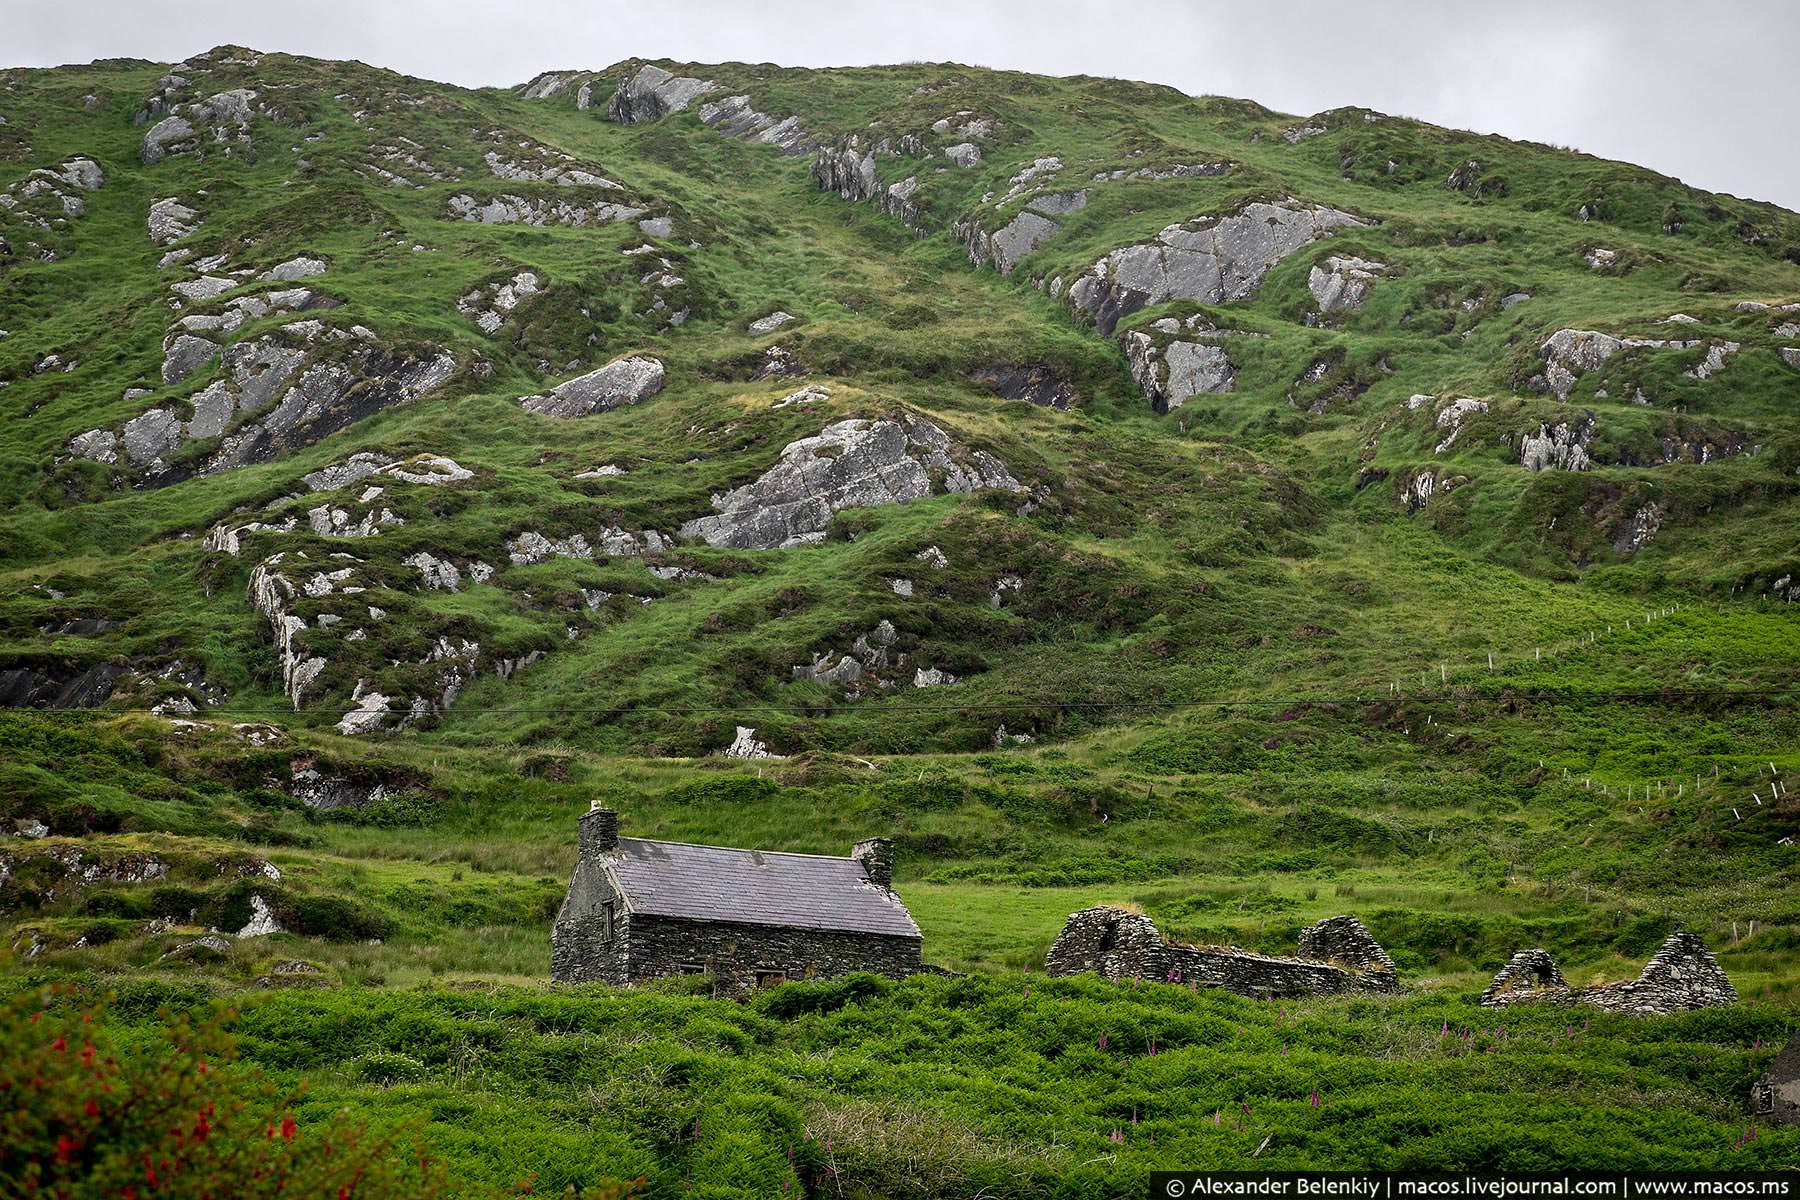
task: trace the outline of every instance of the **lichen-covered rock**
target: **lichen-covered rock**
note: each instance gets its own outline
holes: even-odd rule
[[[454,218],[487,224],[523,224],[533,226],[557,225],[580,228],[636,219],[648,211],[642,207],[605,199],[595,199],[584,202],[561,197],[548,198],[503,194],[484,201],[469,193],[459,193],[450,197],[448,205],[450,215]]]
[[[1436,428],[1448,431],[1446,435],[1435,447],[1435,453],[1442,454],[1452,447],[1460,435],[1467,420],[1471,417],[1489,411],[1489,403],[1484,400],[1466,397],[1449,400],[1440,407],[1436,419]]]
[[[458,311],[473,318],[482,331],[490,335],[497,333],[514,310],[521,302],[540,293],[539,278],[535,271],[517,271],[510,279],[494,282],[473,290],[460,297],[457,304]]]
[[[1385,263],[1369,261],[1354,256],[1342,257],[1333,255],[1311,269],[1308,280],[1308,286],[1320,310],[1328,313],[1358,310],[1363,306],[1373,285],[1387,268]]]
[[[797,319],[787,312],[779,310],[766,316],[749,322],[747,329],[753,335],[766,335]]]
[[[1229,392],[1233,386],[1235,371],[1221,342],[1178,339],[1162,342],[1140,329],[1125,333],[1121,339],[1134,378],[1145,396],[1159,413],[1177,408],[1194,395]]]
[[[118,462],[118,436],[110,430],[96,429],[79,435],[70,441],[69,448],[73,454],[91,461],[109,464]]]
[[[529,565],[557,558],[588,560],[598,557],[633,557],[662,554],[673,548],[668,539],[653,529],[635,533],[615,526],[598,531],[592,541],[579,532],[560,539],[552,539],[536,531],[526,531],[509,540],[507,547],[509,558],[514,565]]]
[[[1030,210],[1021,212],[1005,225],[991,232],[984,232],[973,219],[958,222],[953,230],[963,241],[972,264],[978,267],[991,262],[1002,275],[1010,275],[1020,260],[1046,242],[1060,230],[1060,223]]]
[[[982,152],[980,147],[970,142],[965,142],[946,147],[943,149],[944,156],[957,166],[965,169],[977,166],[982,162]]]
[[[1551,468],[1574,471],[1586,470],[1592,464],[1588,449],[1596,428],[1593,414],[1584,414],[1573,421],[1559,422],[1553,427],[1540,424],[1537,435],[1526,434],[1520,441],[1520,464],[1533,473]]]
[[[291,282],[325,273],[329,267],[323,260],[308,256],[298,256],[278,264],[266,270],[256,277],[260,282]]]
[[[770,549],[815,544],[823,540],[832,514],[841,509],[903,503],[929,496],[936,490],[961,493],[989,487],[1022,494],[1027,491],[996,457],[984,451],[964,452],[941,427],[911,412],[898,419],[851,419],[830,424],[817,435],[788,444],[779,462],[755,481],[713,499],[717,513],[684,523],[679,536],[721,546],[749,549]],[[942,486],[934,488],[933,473],[942,478]]]
[[[632,356],[616,360],[596,370],[556,386],[549,393],[524,397],[519,402],[527,411],[553,417],[574,418],[611,410],[625,404],[635,404],[658,393],[664,384],[665,369],[659,360],[645,356]]]
[[[271,907],[260,894],[253,894],[250,898],[252,916],[248,923],[236,933],[237,938],[244,939],[265,936],[288,931],[277,920]]]
[[[149,205],[149,217],[144,219],[144,225],[149,231],[149,241],[155,245],[162,246],[173,245],[183,237],[191,237],[200,225],[200,214],[172,196],[168,196]]]
[[[716,101],[702,103],[698,111],[699,119],[710,128],[748,142],[774,145],[788,155],[799,155],[813,152],[819,143],[806,131],[798,116],[778,117],[754,110],[747,95],[735,95]]]
[[[663,68],[647,63],[622,80],[607,106],[607,113],[612,120],[624,124],[636,124],[656,121],[671,113],[684,110],[698,97],[717,90],[719,85],[710,81],[677,76]]]
[[[1092,318],[1103,335],[1110,336],[1119,319],[1146,306],[1182,299],[1213,303],[1242,299],[1253,293],[1270,268],[1311,241],[1341,228],[1366,226],[1365,220],[1335,209],[1285,200],[1278,203],[1255,202],[1230,215],[1199,218],[1164,228],[1152,242],[1124,247],[1104,256],[1068,288],[1069,304],[1078,312]]]
[[[146,132],[140,143],[140,159],[149,166],[171,155],[189,154],[202,159],[210,146],[222,147],[227,155],[237,148],[248,149],[251,144],[251,117],[257,93],[251,89],[237,88],[215,94],[202,101],[174,104],[165,116]]]
[[[1597,369],[1622,351],[1633,349],[1689,349],[1699,346],[1699,341],[1627,337],[1621,338],[1596,331],[1565,328],[1554,333],[1539,346],[1539,355],[1546,363],[1545,378],[1551,391],[1561,399],[1567,399],[1582,374]]]
[[[180,333],[172,335],[166,342],[164,348],[165,356],[161,369],[161,379],[166,386],[176,384],[208,362],[221,349],[218,343],[191,334]]]
[[[1703,361],[1685,373],[1690,378],[1701,380],[1707,379],[1723,370],[1727,359],[1739,350],[1740,344],[1734,341],[1716,340],[1709,345],[1706,355]]]

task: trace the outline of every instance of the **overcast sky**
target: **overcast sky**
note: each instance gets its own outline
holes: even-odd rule
[[[301,0],[186,0],[174,5],[136,0],[0,0],[0,66],[54,65],[123,55],[172,62],[222,42],[363,62],[466,85],[507,85],[551,68],[601,67],[631,56],[818,66],[945,60],[1047,73],[1105,75],[1170,84],[1188,93],[1242,96],[1297,115],[1352,103],[1450,126],[1557,144],[1646,165],[1701,187],[1800,208],[1800,138],[1794,131],[1793,85],[1800,42],[1800,4],[1790,0],[1092,0],[885,0]]]

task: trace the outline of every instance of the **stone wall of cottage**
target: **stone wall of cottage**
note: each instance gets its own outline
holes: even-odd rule
[[[811,930],[786,926],[703,921],[636,914],[631,917],[628,938],[629,981],[683,973],[703,973],[711,975],[719,992],[743,993],[770,981],[829,978],[866,970],[898,979],[922,971],[920,938],[836,930]]]
[[[630,938],[631,917],[612,889],[604,870],[585,853],[578,861],[567,895],[552,928],[552,980],[561,983],[607,982],[621,985],[629,981],[627,949]],[[606,904],[614,905],[610,930],[606,922]]]
[[[1339,950],[1351,959],[1343,965],[1311,958],[1289,958],[1261,955],[1231,947],[1191,947],[1168,942],[1147,915],[1109,906],[1100,906],[1073,913],[1046,958],[1046,972],[1053,977],[1092,972],[1114,979],[1131,978],[1198,984],[1256,997],[1399,990],[1393,963],[1355,918],[1338,917],[1307,930],[1301,944],[1320,954]]]

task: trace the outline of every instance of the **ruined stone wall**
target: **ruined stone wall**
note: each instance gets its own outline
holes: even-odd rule
[[[921,971],[921,942],[918,938],[834,930],[811,930],[784,926],[698,921],[690,919],[633,915],[630,924],[628,960],[630,981],[701,970],[712,975],[720,991],[738,993],[757,987],[759,973],[779,972],[790,980],[834,977],[858,971],[870,971],[898,979]]]
[[[552,928],[552,980],[562,983],[604,982],[619,984],[628,983],[627,957],[631,920],[599,865],[584,855],[578,862],[567,896]],[[604,915],[606,902],[614,905],[613,929],[609,938]]]
[[[1351,917],[1338,917],[1314,927],[1301,936],[1303,951],[1310,947],[1314,953],[1301,959],[1266,956],[1234,948],[1192,947],[1169,943],[1148,916],[1109,906],[1101,906],[1073,913],[1046,958],[1046,972],[1054,977],[1093,972],[1112,978],[1132,978],[1200,984],[1254,997],[1398,990],[1397,976],[1392,961],[1362,926]],[[1341,952],[1351,959],[1344,965],[1316,959],[1323,952]]]
[[[1661,1015],[1734,1004],[1738,998],[1735,989],[1714,956],[1697,935],[1682,930],[1666,939],[1636,980],[1577,988],[1570,987],[1549,955],[1541,950],[1521,951],[1499,972],[1479,1001],[1491,1008],[1521,1002],[1587,1004],[1624,1015]]]

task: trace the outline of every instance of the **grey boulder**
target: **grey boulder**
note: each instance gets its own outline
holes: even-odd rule
[[[633,356],[614,361],[594,371],[557,385],[549,393],[524,397],[519,403],[528,411],[548,416],[568,418],[585,416],[614,409],[625,404],[634,404],[658,393],[663,386],[665,375],[664,365],[655,358]]]

